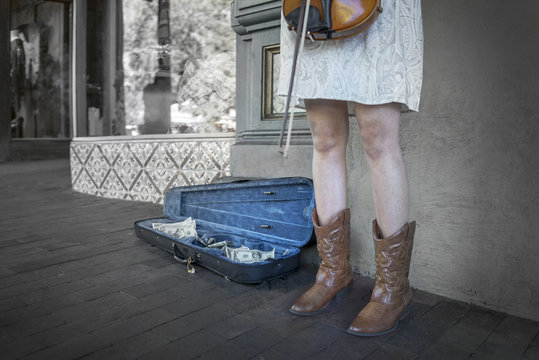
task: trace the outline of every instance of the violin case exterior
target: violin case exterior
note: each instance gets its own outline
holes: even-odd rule
[[[172,188],[166,192],[164,204],[164,217],[135,221],[135,230],[138,237],[172,254],[177,261],[202,266],[224,276],[228,279],[244,283],[259,283],[278,278],[284,278],[298,269],[300,264],[300,248],[314,240],[312,212],[315,207],[313,185],[310,179],[297,177],[262,180],[246,180],[224,183]],[[152,223],[167,223],[183,221],[190,217],[195,220],[198,237],[213,237],[215,242],[230,241],[232,247],[246,246],[250,248],[265,251],[275,250],[275,256],[261,262],[249,263],[240,263],[225,256],[222,249],[205,247],[195,237],[177,238],[152,228]]]

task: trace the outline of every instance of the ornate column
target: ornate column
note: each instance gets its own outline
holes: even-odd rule
[[[166,134],[169,130],[171,118],[170,113],[170,107],[172,103],[170,68],[170,36],[169,13],[170,0],[159,0],[158,7],[158,29],[157,33],[158,41],[158,72],[156,73],[154,83],[147,85],[144,89],[144,99],[145,107],[144,124],[141,128],[143,134]]]

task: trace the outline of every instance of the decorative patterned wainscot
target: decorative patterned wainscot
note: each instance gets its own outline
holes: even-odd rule
[[[204,184],[211,183],[224,176],[230,176],[230,147],[235,139],[234,134],[183,134],[178,136],[170,135],[150,135],[134,137],[126,137],[122,136],[94,138],[89,137],[73,139],[70,149],[71,175],[73,189],[79,192],[103,197],[162,203],[164,199],[164,194],[170,187]]]

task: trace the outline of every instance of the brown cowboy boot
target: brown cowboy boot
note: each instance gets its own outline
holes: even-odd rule
[[[404,225],[398,232],[387,238],[383,238],[376,220],[373,220],[373,236],[375,245],[376,263],[377,268],[375,278],[375,284],[370,301],[354,320],[347,331],[351,334],[361,336],[376,336],[386,334],[396,329],[398,322],[406,316],[409,311],[408,307],[412,298],[408,277],[415,229],[415,221]]]
[[[297,300],[290,308],[290,312],[299,315],[313,315],[327,309],[331,300],[340,292],[350,287],[353,279],[351,268],[349,261],[350,253],[350,209],[345,209],[334,218],[329,224],[322,227],[318,225],[318,217],[315,209],[312,214],[314,228],[317,241],[317,247],[321,262],[316,277],[315,284],[301,296]]]

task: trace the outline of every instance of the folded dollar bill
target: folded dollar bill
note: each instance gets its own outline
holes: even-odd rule
[[[251,249],[244,245],[238,248],[234,248],[227,246],[224,247],[223,250],[226,257],[234,261],[241,263],[251,263],[262,262],[270,258],[275,258],[275,248],[270,251],[263,251],[255,249]]]
[[[221,242],[212,243],[206,246],[209,248],[224,248],[226,246],[232,245],[232,243],[228,241],[219,241]]]

